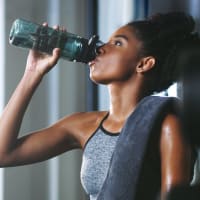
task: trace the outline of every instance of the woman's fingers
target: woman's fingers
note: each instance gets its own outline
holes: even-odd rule
[[[52,55],[50,59],[50,65],[55,65],[57,63],[60,56],[60,54],[61,50],[58,48],[54,48],[56,49],[53,49]]]

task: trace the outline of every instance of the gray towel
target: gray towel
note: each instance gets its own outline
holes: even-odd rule
[[[150,184],[148,188],[139,189],[141,179],[144,181],[142,169],[145,158],[145,154],[147,150],[148,143],[151,136],[155,131],[155,127],[160,125],[163,118],[170,110],[176,110],[178,101],[177,98],[171,97],[148,96],[142,99],[134,111],[129,117],[126,122],[120,135],[114,152],[111,161],[109,170],[106,179],[98,196],[97,200],[151,200],[155,200],[157,194],[155,194],[158,188],[152,187],[150,186],[155,184]],[[155,180],[149,180],[153,182]]]

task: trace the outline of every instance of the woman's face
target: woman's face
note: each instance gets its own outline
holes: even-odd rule
[[[134,29],[130,26],[123,26],[113,33],[110,38],[108,42],[99,49],[99,54],[94,61],[89,63],[90,69],[90,77],[94,82],[104,84],[109,84],[109,83],[125,81],[129,79],[135,74],[135,68],[139,60],[139,51],[141,46],[141,42],[137,40],[134,34]]]

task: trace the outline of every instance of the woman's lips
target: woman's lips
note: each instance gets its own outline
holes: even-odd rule
[[[98,59],[95,59],[93,60],[88,63],[90,67],[95,64],[96,64],[97,60]]]
[[[89,64],[89,66],[91,66],[95,64],[95,61],[91,61],[87,64]]]

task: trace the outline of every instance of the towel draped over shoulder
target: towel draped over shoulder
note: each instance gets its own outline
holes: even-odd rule
[[[160,170],[155,170],[150,166],[155,162],[159,163],[159,159],[151,159],[151,155],[155,153],[148,151],[152,151],[151,144],[155,144],[155,142],[151,143],[151,137],[158,141],[161,124],[167,113],[172,112],[176,112],[179,104],[179,99],[172,97],[148,96],[140,101],[135,109],[127,120],[119,136],[111,161],[109,170],[106,179],[98,196],[97,200],[155,200],[160,188],[161,177],[160,176]]]

